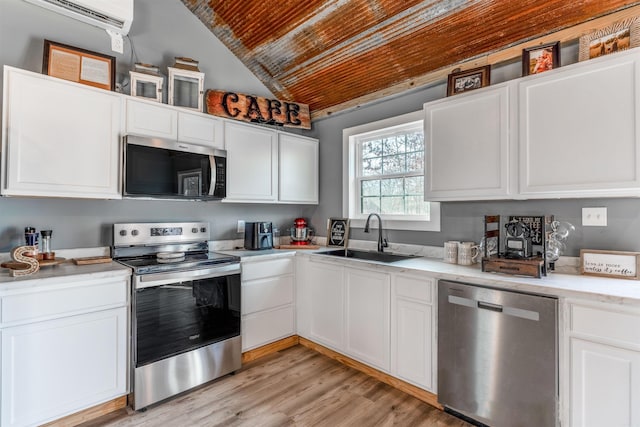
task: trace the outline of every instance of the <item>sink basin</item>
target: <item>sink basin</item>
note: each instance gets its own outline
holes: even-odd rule
[[[338,249],[339,250],[334,250],[322,252],[318,252],[318,254],[350,258],[374,261],[390,263],[413,258],[416,256],[412,255],[404,255],[382,252],[375,252],[360,250]]]

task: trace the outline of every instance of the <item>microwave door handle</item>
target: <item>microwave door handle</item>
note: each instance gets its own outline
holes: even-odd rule
[[[215,160],[215,156],[211,155],[209,157],[211,168],[211,175],[210,186],[208,195],[213,196],[214,194],[216,184],[217,174],[217,169]]]

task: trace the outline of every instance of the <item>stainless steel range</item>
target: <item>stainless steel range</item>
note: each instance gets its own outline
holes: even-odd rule
[[[209,224],[204,222],[184,222],[180,223],[144,223],[114,224],[112,258],[133,269],[132,290],[132,348],[133,408],[137,410],[239,369],[241,365],[240,309],[241,305],[240,262],[239,257],[207,251],[210,232]]]

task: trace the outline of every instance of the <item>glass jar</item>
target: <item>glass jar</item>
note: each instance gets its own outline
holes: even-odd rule
[[[41,230],[40,235],[41,235],[40,244],[40,251],[45,259],[50,259],[52,252],[51,242],[52,230]]]

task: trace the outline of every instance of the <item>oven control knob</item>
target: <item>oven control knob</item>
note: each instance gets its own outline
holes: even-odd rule
[[[137,236],[139,233],[140,232],[136,229],[135,229],[131,231],[132,236]]]
[[[200,227],[200,232],[204,233],[208,230],[204,227],[202,227],[201,229]]]
[[[195,234],[198,232],[198,229],[194,227],[194,228],[191,229],[191,231],[194,235]]]
[[[119,235],[121,236],[125,236],[127,235],[127,231],[123,229],[124,230],[120,230]]]

